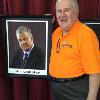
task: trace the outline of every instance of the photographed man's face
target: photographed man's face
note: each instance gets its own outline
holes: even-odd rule
[[[20,47],[22,50],[27,51],[30,49],[31,49],[31,48],[33,44],[33,38],[31,34],[28,34],[24,32],[25,33],[18,34],[17,37]]]
[[[69,31],[73,24],[76,20],[78,16],[78,10],[77,9],[73,7],[73,0],[59,0],[56,5],[56,15],[58,23],[63,30],[65,30]]]

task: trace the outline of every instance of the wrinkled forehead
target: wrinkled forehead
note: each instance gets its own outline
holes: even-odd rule
[[[17,34],[17,38],[26,38],[24,37],[30,38],[28,37],[32,36],[32,34],[28,34],[27,32],[23,32],[19,34]]]
[[[56,5],[56,9],[69,8],[73,8],[74,2],[73,0],[57,0]]]

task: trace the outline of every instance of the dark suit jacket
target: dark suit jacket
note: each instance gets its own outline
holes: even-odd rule
[[[17,51],[14,57],[11,65],[10,68],[14,68],[27,69],[35,69],[44,70],[45,68],[45,58],[44,54],[42,50],[36,46],[35,45],[31,52],[29,56],[25,65],[26,66],[22,66],[23,58],[23,51],[21,49],[17,50]]]

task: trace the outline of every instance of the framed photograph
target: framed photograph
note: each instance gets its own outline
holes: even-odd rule
[[[28,17],[20,16],[5,16],[7,17],[3,17],[4,38],[5,44],[6,42],[5,49],[6,47],[5,51],[6,57],[5,55],[7,70],[7,75],[13,77],[28,77],[41,78],[48,77],[48,70],[50,54],[51,45],[52,25],[52,16],[26,16]]]

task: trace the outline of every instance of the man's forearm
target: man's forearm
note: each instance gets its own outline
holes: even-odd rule
[[[89,91],[88,95],[87,100],[96,100],[98,91],[100,84],[100,74],[90,74],[89,77]]]

